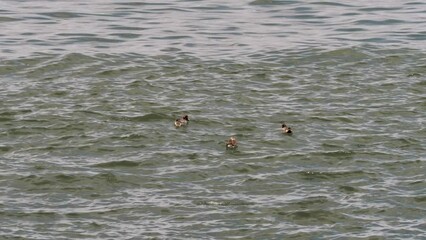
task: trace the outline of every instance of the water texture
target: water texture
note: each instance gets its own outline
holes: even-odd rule
[[[105,1],[20,1],[2,0],[0,7],[0,239],[426,239],[426,128],[426,4],[421,1],[296,1],[261,0],[249,1]],[[185,114],[190,116],[189,126],[177,129],[173,125],[174,120]],[[225,150],[225,141],[235,135],[240,143],[237,150]],[[283,120],[293,128],[293,135],[283,135],[279,129]]]

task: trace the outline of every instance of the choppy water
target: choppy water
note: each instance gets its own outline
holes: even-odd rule
[[[0,208],[0,239],[426,239],[426,184],[425,180],[426,144],[426,4],[422,1],[289,1],[258,0],[254,1],[141,1],[19,1],[3,0],[0,4]],[[237,151],[225,151],[224,141],[231,135],[236,135],[241,145]],[[188,128],[174,129],[173,120],[186,112],[191,120]],[[280,122],[285,120],[294,130],[293,136],[281,135]]]

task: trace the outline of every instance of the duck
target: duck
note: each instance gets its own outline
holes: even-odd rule
[[[292,130],[290,126],[289,128],[284,122],[281,127],[282,133],[288,134],[292,134]]]
[[[189,120],[189,119],[188,115],[184,115],[183,117],[176,119],[174,123],[175,127],[177,127],[177,128],[182,126],[186,126],[188,124]]]
[[[236,149],[238,147],[237,142],[237,141],[236,137],[233,136],[229,138],[226,142],[226,149]]]

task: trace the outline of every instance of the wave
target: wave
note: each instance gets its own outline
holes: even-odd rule
[[[123,161],[114,161],[102,163],[100,163],[92,165],[93,167],[106,168],[118,168],[137,167],[141,164],[138,162],[131,161],[125,160],[121,160]]]

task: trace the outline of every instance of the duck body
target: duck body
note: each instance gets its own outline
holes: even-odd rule
[[[230,137],[226,142],[226,149],[236,149],[238,147],[236,137]]]
[[[289,127],[284,123],[283,123],[281,127],[282,133],[288,134],[292,134],[292,129]]]
[[[186,115],[182,117],[175,120],[174,124],[176,128],[177,127],[178,128],[179,127],[186,126],[188,124],[189,120],[189,119],[188,115]]]

